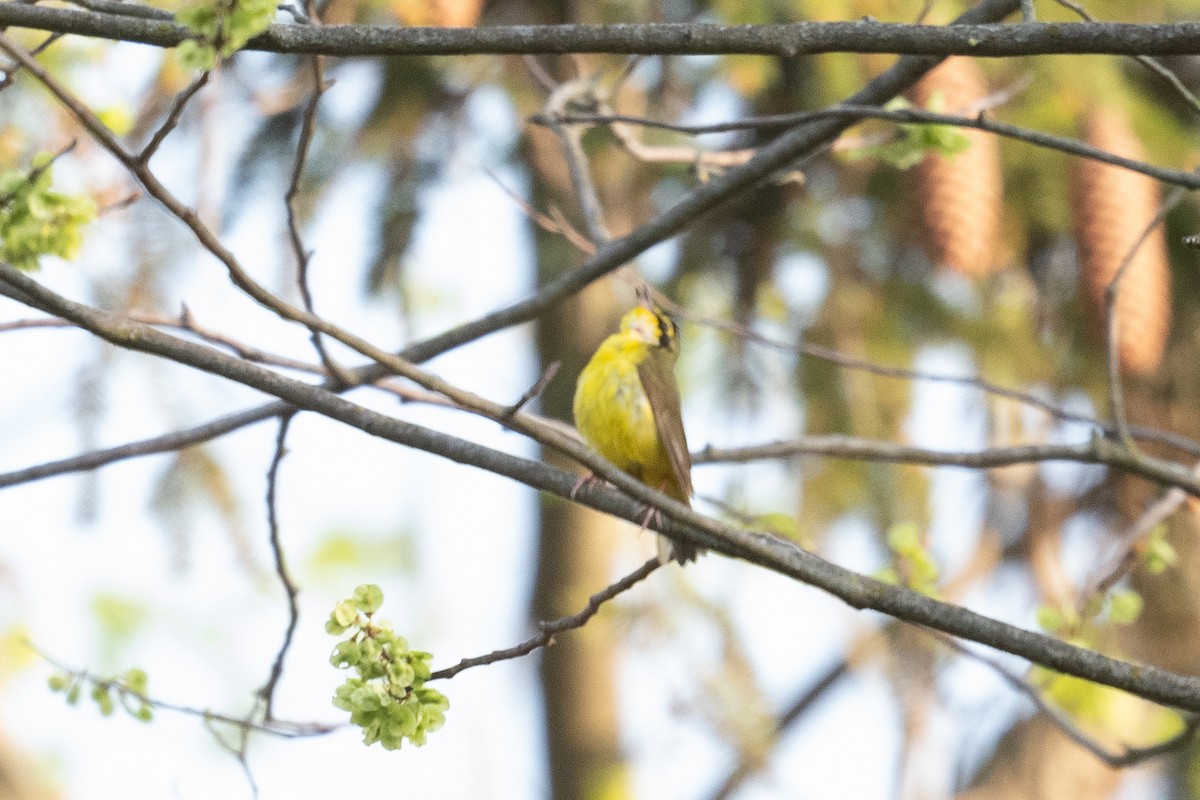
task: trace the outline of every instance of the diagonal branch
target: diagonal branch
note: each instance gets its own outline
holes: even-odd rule
[[[830,593],[855,608],[874,610],[902,620],[1008,652],[1059,671],[1136,694],[1150,701],[1200,712],[1200,678],[1119,660],[896,586],[880,582],[827,561],[787,541],[750,530],[734,528],[704,516],[612,467],[578,442],[553,444],[617,487],[618,491],[595,485],[576,491],[576,475],[542,463],[514,456],[363,408],[324,388],[297,381],[213,349],[63,298],[10,266],[0,263],[0,290],[27,298],[39,309],[73,321],[115,345],[156,355],[272,393],[293,407],[312,410],[379,437],[519,481],[531,487],[631,521],[643,521],[647,503],[664,513],[651,527],[669,537],[753,563]]]

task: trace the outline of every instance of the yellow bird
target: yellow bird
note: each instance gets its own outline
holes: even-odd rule
[[[691,493],[690,456],[682,421],[679,393],[673,370],[680,351],[677,325],[662,311],[639,306],[625,314],[619,331],[604,340],[578,378],[574,402],[574,417],[580,433],[599,454],[630,475],[690,506]],[[658,556],[663,564],[672,559],[686,564],[699,554],[696,548],[659,537]]]

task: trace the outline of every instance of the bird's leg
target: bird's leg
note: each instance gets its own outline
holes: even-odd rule
[[[639,534],[646,531],[652,523],[661,526],[663,522],[663,517],[661,511],[657,508],[648,504],[642,517],[640,527]],[[661,492],[665,492],[668,483],[664,482],[656,488]]]
[[[594,472],[588,471],[581,475],[574,485],[570,492],[569,497],[572,500],[576,499],[578,492],[585,487],[589,487],[594,485],[604,483],[601,479],[596,476]]]

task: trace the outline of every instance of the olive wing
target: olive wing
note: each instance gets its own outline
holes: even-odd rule
[[[638,373],[652,410],[657,432],[669,460],[672,472],[683,494],[681,500],[688,503],[692,493],[690,454],[682,421],[679,393],[673,370],[673,359],[667,351],[653,353],[638,366]]]

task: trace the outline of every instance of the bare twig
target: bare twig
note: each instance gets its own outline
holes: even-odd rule
[[[1051,461],[1106,464],[1169,486],[1176,486],[1200,498],[1200,481],[1181,465],[1130,451],[1114,441],[1097,436],[1084,443],[1060,444],[1034,444],[987,448],[979,451],[950,451],[934,450],[885,441],[866,440],[842,435],[815,435],[765,444],[730,448],[706,447],[694,455],[693,463],[697,465],[708,463],[735,463],[813,455],[869,461],[914,463],[930,466],[950,466],[974,469],[990,469],[1018,464]]]
[[[1139,250],[1156,228],[1161,225],[1166,216],[1185,196],[1184,190],[1176,188],[1160,206],[1153,218],[1144,228],[1123,258],[1105,291],[1106,325],[1105,329],[1106,343],[1107,384],[1110,416],[1119,442],[1132,453],[1137,453],[1137,446],[1129,430],[1129,424],[1126,416],[1120,367],[1119,344],[1119,318],[1117,304],[1121,282]]]
[[[1200,716],[1190,715],[1186,717],[1183,729],[1177,734],[1157,744],[1141,748],[1126,747],[1118,752],[1112,751],[1079,728],[1069,714],[1045,699],[1042,692],[1023,678],[1011,672],[1002,664],[995,660],[964,646],[955,640],[936,633],[930,633],[939,641],[961,655],[986,666],[1011,687],[1023,695],[1058,728],[1069,738],[1106,764],[1114,768],[1125,768],[1177,750],[1191,740],[1200,726]]]
[[[536,382],[519,398],[517,402],[507,408],[502,415],[502,419],[506,419],[515,414],[531,401],[541,395],[560,370],[562,365],[560,361],[554,361],[548,365]]]
[[[535,55],[530,54],[523,56],[523,60],[530,73],[546,93],[551,93],[557,88],[557,83],[538,60]]]
[[[3,76],[0,80],[0,92],[8,88],[14,81],[22,66],[18,63],[11,65],[6,65],[0,67],[3,71]],[[52,33],[39,45],[30,51],[32,55],[37,55],[42,53],[52,44],[66,34],[58,33]]]
[[[919,109],[889,109],[845,103],[817,110],[786,114],[757,116],[729,122],[698,125],[685,125],[620,114],[576,114],[565,116],[563,121],[596,124],[625,123],[696,135],[752,129],[784,128],[810,121],[845,118],[882,120],[905,124],[934,124],[973,128],[1038,146],[1110,164],[1146,174],[1163,182],[1192,189],[1200,189],[1200,177],[1194,173],[1170,169],[1127,158],[1099,149],[1080,141],[1001,122],[983,114],[970,116],[942,113]]]
[[[1152,57],[1142,54],[1133,54],[1132,58],[1171,86],[1176,92],[1191,108],[1193,112],[1200,113],[1200,99],[1195,96],[1174,72]],[[1079,3],[1074,0],[1055,0],[1061,5],[1071,10],[1089,23],[1097,22],[1096,18]]]
[[[432,673],[429,680],[448,679],[469,668],[521,657],[541,648],[552,644],[555,636],[564,631],[582,627],[598,612],[603,604],[628,590],[651,574],[662,565],[657,558],[651,558],[630,574],[601,591],[591,596],[586,606],[578,613],[551,621],[539,623],[539,633],[521,644],[477,657],[464,659],[455,665]]]
[[[262,733],[281,738],[304,738],[325,735],[346,726],[346,724],[333,724],[298,722],[273,719],[262,723],[256,722],[251,719],[161,700],[136,692],[119,681],[90,675],[86,670],[74,669],[51,657],[26,639],[25,644],[42,659],[60,671],[85,680],[112,685],[122,693],[137,701],[158,709],[199,717],[206,721],[227,724],[242,730]]]
[[[196,427],[7,473],[0,473],[0,489],[61,474],[91,470],[120,460],[171,451],[219,437],[248,425],[280,415],[287,407],[275,403],[220,418]],[[999,386],[977,378],[938,374],[881,365],[848,356],[817,345],[780,343],[732,322],[699,318],[658,296],[655,301],[690,321],[734,332],[756,343],[790,352],[797,350],[846,368],[861,369],[885,377],[955,383],[1016,400],[1044,410],[1059,419],[1087,424],[1108,435],[1113,427],[1090,416],[1075,413],[1037,396]],[[730,460],[744,461],[809,454],[862,459],[872,452],[878,459],[902,461],[911,456],[918,463],[951,463],[943,459],[980,459],[980,455],[949,455],[936,451],[909,450],[902,452],[883,450],[885,443],[850,444],[845,438],[807,437],[799,447],[782,444],[728,451],[707,447],[692,456],[695,463]],[[179,325],[208,341],[220,344],[249,360],[321,374],[319,367],[267,354],[197,324],[185,309],[180,321],[139,312],[130,313],[130,319],[157,325]],[[1179,435],[1141,426],[1130,426],[1130,433],[1140,440],[1158,442],[1195,456],[1200,456],[1200,443]],[[985,461],[961,462],[951,464],[972,468],[985,468],[1021,462],[1030,453],[1019,451],[999,452],[989,449]],[[414,393],[412,389],[386,384],[385,388],[404,399],[427,403],[436,401],[433,395]],[[0,325],[0,331],[45,325],[70,326],[69,322],[29,320]],[[1079,455],[1074,451],[1059,451],[1067,461]],[[1042,455],[1053,460],[1055,452],[1042,450]],[[442,397],[444,404],[459,407]]]
[[[589,239],[596,245],[601,245],[611,239],[604,222],[604,214],[582,145],[583,126],[559,122],[560,118],[569,112],[581,110],[587,112],[596,110],[602,102],[598,95],[596,80],[591,78],[579,78],[559,85],[551,93],[545,105],[547,124],[560,140],[572,185],[582,214]]]
[[[776,739],[814,706],[850,672],[850,663],[843,659],[834,664],[828,669],[810,686],[797,695],[775,722],[771,738]],[[760,765],[742,759],[713,793],[709,796],[709,800],[730,800],[745,782],[758,773]]]
[[[187,227],[201,246],[221,262],[233,284],[261,305],[286,320],[303,324],[311,331],[325,334],[381,364],[386,361],[394,365],[403,361],[305,309],[298,308],[283,300],[255,281],[220,239],[203,221],[195,210],[186,206],[165,187],[145,162],[124,147],[90,109],[56,79],[22,47],[8,36],[0,33],[0,49],[21,63],[91,135],[96,141],[142,184],[146,191]]]
[[[1151,505],[1119,536],[1116,556],[1112,560],[1109,567],[1094,581],[1092,586],[1082,595],[1081,602],[1086,602],[1088,598],[1105,593],[1125,577],[1137,562],[1138,547],[1150,534],[1183,506],[1189,495],[1178,488],[1171,488],[1166,491],[1161,498]],[[1200,479],[1200,464],[1192,471]]]
[[[300,192],[300,186],[315,132],[320,101],[327,88],[324,77],[323,56],[313,55],[309,60],[313,89],[303,115],[299,140],[297,144],[289,185],[285,195],[289,235],[297,270],[297,283],[305,310],[315,317],[315,307],[309,281],[309,270],[312,254],[305,246],[302,235],[296,205]],[[320,359],[331,377],[345,385],[352,386],[355,382],[354,377],[331,357],[326,347],[320,329],[309,324],[311,340]],[[306,0],[307,23],[320,26],[320,19],[312,0]]]
[[[521,209],[524,214],[543,230],[562,236],[580,251],[587,255],[593,255],[596,251],[596,246],[570,224],[557,208],[552,208],[549,215],[541,213],[526,200],[503,183],[496,174],[489,169],[484,169],[485,173]]]
[[[166,21],[173,20],[175,15],[165,10],[135,2],[126,2],[122,0],[70,0],[72,4],[88,10],[105,14]]]
[[[741,323],[698,315],[659,293],[655,293],[654,300],[662,307],[683,319],[695,324],[729,332],[749,342],[783,352],[803,354],[848,369],[859,370],[882,377],[958,385],[974,389],[987,394],[1010,399],[1043,411],[1057,419],[1091,426],[1107,435],[1115,435],[1115,426],[1092,416],[1070,411],[1063,406],[1032,393],[1004,386],[978,377],[937,373],[905,367],[896,367],[844,354],[839,350],[807,342],[796,344],[772,339]],[[1200,443],[1185,436],[1142,426],[1130,425],[1129,430],[1135,438],[1167,445],[1190,455],[1200,456]]]
[[[163,122],[137,156],[138,160],[145,164],[149,162],[166,138],[176,127],[188,102],[196,93],[208,83],[211,73],[206,71],[195,79],[181,92],[176,96],[166,117]]]
[[[266,502],[269,539],[277,575],[287,597],[289,618],[283,641],[272,665],[267,682],[257,693],[263,702],[263,717],[265,724],[273,721],[273,705],[275,689],[283,673],[283,662],[290,647],[299,618],[298,589],[287,567],[281,542],[277,500],[279,468],[286,453],[286,437],[294,413],[287,413],[280,418],[278,434],[276,439],[274,456],[267,474],[267,487]]]

